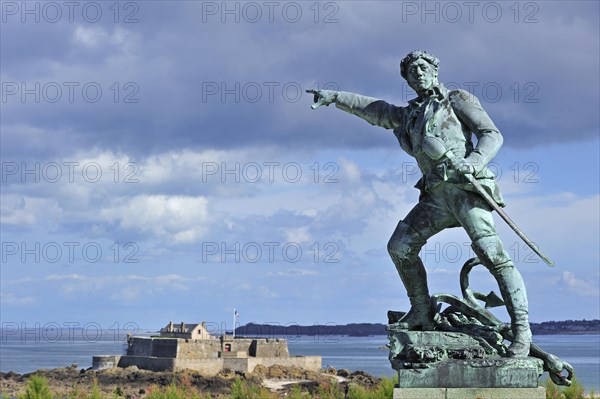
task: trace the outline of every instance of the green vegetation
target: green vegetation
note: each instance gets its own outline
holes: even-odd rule
[[[546,399],[600,399],[600,397],[595,395],[593,389],[586,397],[584,387],[578,382],[576,378],[573,378],[571,386],[567,387],[559,387],[553,383],[549,380],[547,380],[545,385],[546,391]]]
[[[391,399],[397,379],[383,378],[377,386],[371,389],[366,388],[351,382],[346,386],[333,381],[320,383],[314,392],[309,392],[298,385],[293,386],[287,396],[291,399],[309,399],[313,398],[326,399]],[[183,380],[180,384],[172,384],[165,387],[161,387],[154,385],[147,389],[144,399],[210,399],[214,397],[209,394],[202,394],[195,388],[191,382]],[[277,399],[279,395],[263,387],[249,384],[237,376],[231,384],[231,394],[216,396],[222,399],[228,398],[235,399]],[[593,391],[585,395],[583,386],[574,378],[572,385],[568,387],[558,387],[548,380],[545,385],[547,399],[600,399]],[[59,399],[59,396],[51,392],[47,379],[37,375],[33,375],[28,379],[25,393],[19,396],[19,399]],[[65,397],[69,399],[125,399],[121,388],[117,388],[111,396],[102,394],[97,380],[93,380],[89,393],[82,392],[78,387],[74,387]]]
[[[61,399],[59,395],[52,393],[47,380],[45,377],[37,375],[32,375],[27,381],[26,390],[24,394],[18,396],[19,399]],[[89,394],[81,391],[78,387],[74,387],[72,391],[67,394],[66,398],[71,399],[107,399],[109,398],[101,394],[100,388],[96,379],[94,379],[92,383],[91,390]],[[121,399],[124,397],[115,394],[113,399]]]
[[[48,381],[43,377],[34,375],[28,379],[27,384],[26,390],[25,394],[19,396],[19,399],[53,399],[53,396],[48,385]]]
[[[179,386],[172,384],[164,388],[159,388],[155,386],[151,387],[149,394],[145,397],[148,399],[199,399],[210,398],[210,396],[204,396],[202,395],[194,389],[186,386]]]
[[[231,398],[236,399],[266,399],[275,398],[278,396],[273,396],[274,394],[265,387],[254,386],[250,386],[244,381],[243,381],[238,377],[236,377],[233,383],[232,387]]]
[[[350,399],[381,399],[385,398],[387,399],[392,398],[394,386],[397,384],[397,376],[392,379],[386,378],[382,379],[380,383],[376,388],[371,390],[355,385],[350,385],[348,397]]]

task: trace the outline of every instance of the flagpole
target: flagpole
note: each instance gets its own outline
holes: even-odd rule
[[[236,309],[234,306],[233,315],[233,330],[232,328],[233,339],[235,339],[235,332],[236,316]]]

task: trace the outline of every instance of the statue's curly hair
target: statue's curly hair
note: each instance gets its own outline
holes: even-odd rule
[[[400,73],[403,78],[407,80],[407,69],[409,64],[421,58],[423,59],[433,66],[437,72],[439,63],[439,59],[430,53],[423,50],[416,50],[409,53],[400,63]]]

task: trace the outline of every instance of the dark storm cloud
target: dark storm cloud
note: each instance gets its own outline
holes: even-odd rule
[[[420,9],[421,2],[333,2],[317,16],[307,3],[284,3],[271,11],[258,3],[261,17],[245,3],[229,3],[231,14],[225,13],[220,2],[140,2],[137,9],[121,9],[116,24],[114,11],[104,7],[102,20],[92,24],[76,14],[73,22],[35,23],[10,15],[2,27],[2,157],[15,158],[59,156],[76,148],[110,149],[140,156],[174,149],[237,148],[266,145],[310,149],[329,147],[380,147],[394,144],[390,134],[372,134],[376,129],[331,109],[310,110],[311,97],[300,90],[306,87],[331,87],[363,93],[401,105],[411,96],[398,72],[398,62],[410,49],[426,48],[441,58],[440,79],[452,88],[465,88],[478,96],[506,137],[507,145],[542,145],[549,142],[583,140],[598,136],[598,4],[589,2],[529,2],[536,6],[511,9],[507,4],[495,2],[495,8],[460,9],[460,18],[444,3],[432,2],[433,14]],[[298,4],[302,17],[295,23],[296,14],[289,4]],[[23,86],[38,93],[23,95]],[[139,22],[122,23],[126,15]],[[502,16],[492,13],[499,7]]]

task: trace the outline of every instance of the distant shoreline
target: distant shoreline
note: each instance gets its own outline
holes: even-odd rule
[[[293,325],[281,325],[249,323],[236,329],[236,335],[254,336],[340,336],[363,337],[387,335],[386,324],[376,323],[353,323],[342,325],[331,325],[333,324],[322,325],[316,324],[311,326]],[[592,320],[578,320],[556,321],[537,323],[530,323],[533,335],[595,335],[600,334],[600,319]]]

